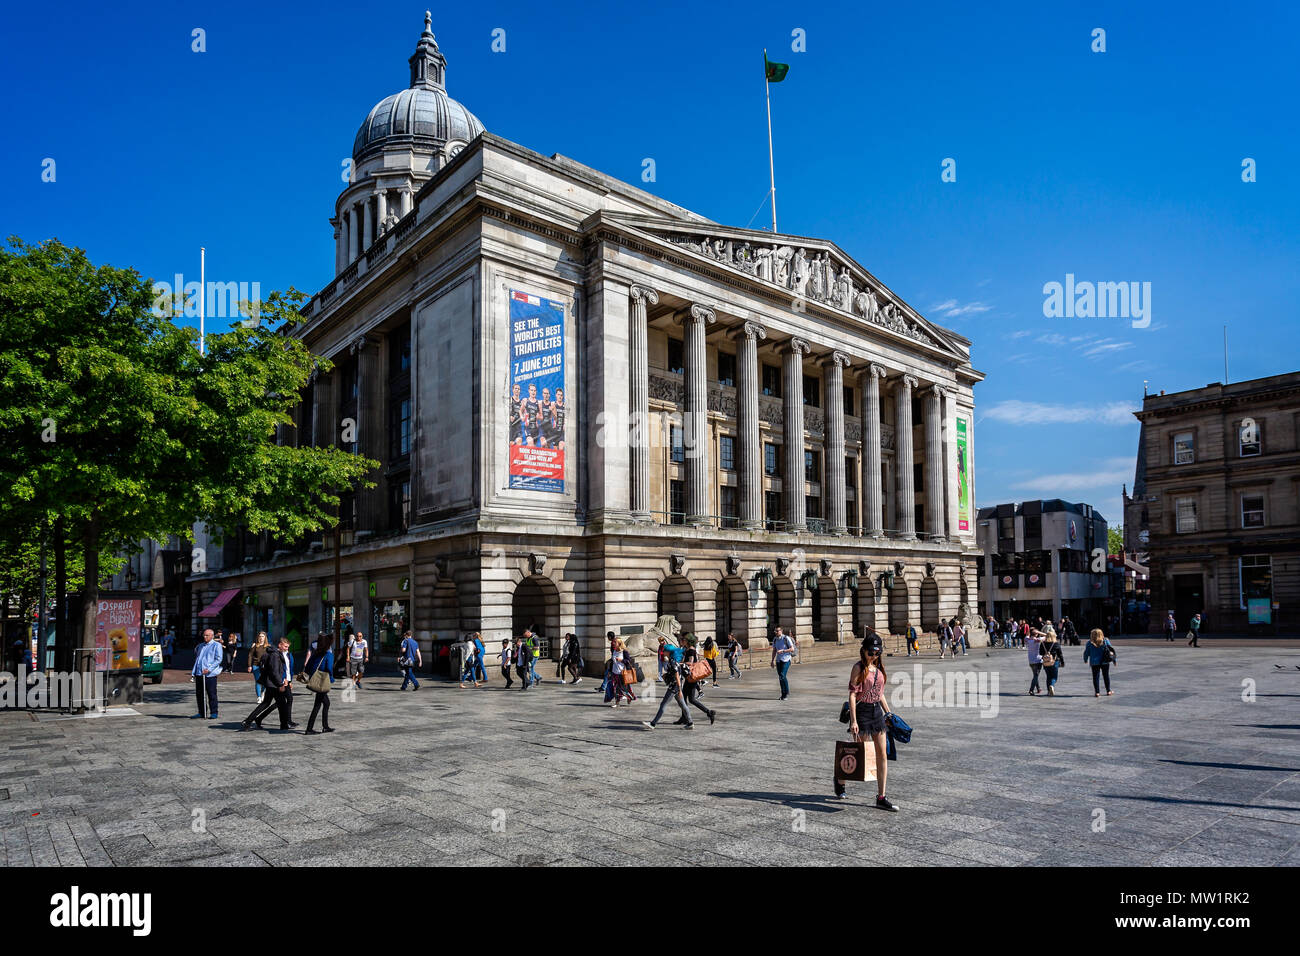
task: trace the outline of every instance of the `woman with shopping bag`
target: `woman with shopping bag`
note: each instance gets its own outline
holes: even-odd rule
[[[887,678],[883,660],[883,641],[874,631],[862,643],[859,662],[854,665],[849,682],[848,720],[854,741],[862,747],[860,759],[866,770],[871,771],[873,757],[877,788],[876,808],[888,811],[897,811],[898,807],[886,798],[886,720],[889,710],[884,694]],[[837,749],[836,777],[834,782],[835,796],[841,800],[847,797],[841,772],[848,769]]]

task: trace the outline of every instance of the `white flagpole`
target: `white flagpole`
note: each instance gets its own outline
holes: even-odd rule
[[[200,353],[205,355],[205,302],[206,296],[205,291],[206,287],[205,280],[205,248],[201,246],[201,275],[199,296],[200,300]]]
[[[767,116],[769,147],[770,191],[772,210],[772,233],[777,234],[776,195],[774,173],[770,101],[770,83],[767,77],[767,62],[766,49],[764,49],[765,71],[765,90],[767,105]]]

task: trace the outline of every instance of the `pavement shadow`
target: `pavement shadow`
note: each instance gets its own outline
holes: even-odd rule
[[[1300,773],[1300,768],[1259,765],[1252,765],[1233,763],[1192,761],[1168,759],[1163,759],[1159,761],[1176,765],[1237,770],[1260,771],[1292,773]]]
[[[709,793],[709,797],[739,799],[819,812],[833,813],[845,808],[843,802],[829,795],[792,794],[787,793],[744,791],[722,791]]]
[[[1300,807],[1275,805],[1237,803],[1233,802],[1154,796],[1145,796],[1129,794],[1101,794],[1100,796],[1108,798],[1139,801],[1160,804],[1176,804],[1258,810],[1281,811],[1300,813]]]

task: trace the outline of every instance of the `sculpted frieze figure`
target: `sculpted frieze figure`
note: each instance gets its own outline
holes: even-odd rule
[[[819,257],[821,264],[826,298],[833,300],[835,296],[836,278],[833,261],[828,253],[824,253]]]
[[[773,257],[774,263],[774,270],[773,281],[782,287],[791,288],[791,258],[794,254],[792,247],[785,246],[775,249]]]
[[[789,287],[799,295],[806,297],[806,287],[811,276],[811,270],[805,250],[801,248],[795,254],[792,261],[791,283]]]
[[[757,273],[759,277],[767,281],[773,281],[773,259],[775,252],[775,247],[768,248],[764,247],[756,250],[757,269]]]
[[[809,283],[807,287],[807,295],[817,301],[825,301],[827,290],[825,284],[825,273],[822,267],[822,259],[825,253],[821,253],[813,264]]]
[[[854,292],[852,279],[848,267],[844,265],[836,283],[835,305],[845,311],[852,311],[852,304],[854,300]]]

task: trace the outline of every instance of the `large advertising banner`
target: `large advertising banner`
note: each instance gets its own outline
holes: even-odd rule
[[[968,463],[967,421],[959,416],[956,420],[957,440],[958,492],[958,532],[968,532],[971,528],[971,506]]]
[[[95,670],[104,671],[139,668],[141,664],[141,632],[142,602],[140,598],[101,598],[98,603],[95,620]]]
[[[507,391],[510,421],[509,458],[509,488],[564,493],[566,408],[564,390],[564,306],[558,302],[512,289],[510,295],[510,367]]]

